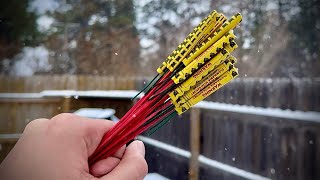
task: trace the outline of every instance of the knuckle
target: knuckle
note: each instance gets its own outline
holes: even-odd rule
[[[50,124],[53,126],[62,126],[67,125],[74,122],[75,121],[72,121],[76,119],[76,115],[69,113],[61,113],[63,114],[59,114],[55,116],[50,120]]]
[[[70,127],[75,122],[71,120],[74,120],[76,116],[70,113],[62,113],[57,115],[52,118],[51,119],[49,123],[49,127],[48,131],[51,133],[56,134],[60,133],[60,131],[64,131],[66,127],[67,128]]]
[[[31,121],[26,125],[26,126],[24,130],[24,132],[26,132],[34,130],[39,128],[42,127],[47,120],[48,119],[36,119]]]
[[[75,115],[70,113],[63,113],[59,114],[53,117],[52,120],[56,120],[61,121],[74,119],[75,117]]]

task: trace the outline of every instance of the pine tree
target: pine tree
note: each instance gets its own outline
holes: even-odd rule
[[[4,73],[6,71],[2,65],[1,61],[5,59],[9,59],[16,55],[20,51],[23,46],[32,46],[37,44],[40,40],[40,34],[37,30],[36,17],[36,13],[28,11],[30,0],[2,0],[0,3],[0,72]],[[10,62],[11,65],[14,62]]]
[[[53,15],[61,25],[58,32],[49,37],[50,40],[47,42],[47,46],[57,53],[52,57],[53,73],[67,73],[84,74],[107,75],[131,75],[137,72],[137,67],[140,47],[138,35],[135,26],[135,14],[132,0],[115,1],[111,0],[71,0],[67,1],[72,8],[66,12],[57,12]],[[68,47],[69,42],[76,41],[77,47],[73,49]],[[78,25],[77,27],[66,29],[69,23]],[[67,44],[62,49],[61,43]]]

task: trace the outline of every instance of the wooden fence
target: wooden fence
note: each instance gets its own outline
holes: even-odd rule
[[[243,170],[274,179],[320,179],[320,123],[300,119],[300,120],[278,116],[266,115],[242,112],[235,112],[201,108],[199,115],[200,123],[199,132],[192,132],[201,136],[198,150],[201,155],[225,164],[239,168]],[[247,78],[236,80],[209,98],[209,100],[233,104],[238,104],[262,107],[275,108],[312,111],[320,111],[319,79],[251,79]],[[49,118],[58,113],[72,111],[82,107],[110,107],[116,109],[120,118],[132,104],[129,100],[92,98],[63,98],[22,98],[18,99],[0,98],[0,112],[2,116],[0,122],[0,134],[21,133],[27,122],[33,119],[41,117]],[[141,89],[146,83],[149,78],[126,78],[69,76],[4,77],[0,77],[0,92],[8,92],[12,93],[23,92],[40,92],[44,90],[62,90],[67,89],[76,90]],[[173,179],[187,179],[189,175],[188,159],[159,149],[152,146],[147,146],[147,150],[154,152],[147,155],[147,159],[153,163],[150,169]],[[175,117],[171,122],[150,137],[152,138],[184,150],[192,149],[197,152],[196,146],[192,148],[189,137],[190,131],[190,111],[183,115]],[[201,163],[199,171],[191,169],[190,175],[195,176],[198,171],[200,179],[246,179],[227,172],[218,170]],[[1,143],[1,159],[7,153],[12,146],[8,143]]]
[[[228,111],[228,107],[224,111],[207,108],[204,106],[197,111],[190,111],[181,116],[175,117],[164,127],[151,136],[152,138],[184,150],[191,150],[196,153],[230,166],[236,167],[249,172],[274,179],[320,179],[320,172],[316,170],[320,168],[320,124],[313,121],[308,121],[308,114],[304,112],[299,112],[305,115],[298,120],[295,118],[264,113],[264,115],[247,112],[240,112]],[[71,112],[79,108],[86,107],[110,107],[116,109],[120,118],[133,104],[129,99],[120,99],[79,97],[75,98],[55,97],[48,98],[39,97],[37,98],[0,98],[0,111],[2,115],[0,130],[0,134],[11,134],[21,133],[28,122],[33,119],[41,117],[49,118],[60,112]],[[150,163],[150,172],[154,171],[164,175],[172,179],[187,179],[189,175],[196,178],[198,174],[200,179],[210,179],[214,178],[223,179],[245,179],[229,172],[221,171],[206,165],[200,164],[200,169],[193,167],[189,170],[188,165],[189,161],[183,157],[178,156],[173,153],[169,153],[151,146],[147,146],[148,153],[146,158]],[[12,140],[8,142],[1,142],[1,149],[0,158],[4,158],[5,154],[12,148]],[[200,139],[199,143],[195,143],[189,137],[190,129],[196,130],[191,134],[195,134],[194,139]],[[281,110],[274,110],[275,112],[289,114],[295,112],[289,112]],[[191,159],[193,163],[197,160],[196,156]],[[190,124],[190,116],[195,120]],[[195,122],[200,120],[200,124]],[[198,126],[198,130],[193,128]],[[318,113],[316,117],[320,117]],[[306,120],[302,119],[306,116]]]
[[[116,116],[121,117],[127,112],[132,105],[132,102],[128,99],[106,98],[80,98],[74,99],[73,97],[67,98],[63,97],[43,98],[0,98],[0,112],[1,116],[0,125],[0,134],[9,134],[22,133],[22,132],[26,125],[28,123],[32,120],[40,118],[50,118],[60,113],[65,112],[73,112],[81,108],[111,108],[116,109]]]
[[[40,92],[44,90],[102,90],[124,90],[135,89],[140,86],[135,83],[139,82],[143,85],[144,78],[134,77],[125,77],[91,76],[87,76],[63,75],[51,75],[53,76],[44,75],[42,76],[19,77],[7,76],[0,76],[0,93],[6,92],[15,93],[36,93]]]
[[[273,117],[269,115],[266,116],[252,113],[223,111],[211,109],[200,109],[200,114],[198,118],[200,119],[200,154],[216,161],[256,174],[273,179],[283,179],[298,180],[302,179],[315,180],[320,178],[320,114],[318,113],[315,119],[318,117],[318,122],[312,121],[308,121],[308,114],[304,114],[299,120],[289,117],[285,118]],[[168,124],[150,137],[152,138],[185,150],[193,149],[194,144],[188,135],[194,127],[191,127],[189,120],[194,116],[188,113],[181,116],[176,117]],[[180,179],[187,179],[189,171],[187,164],[188,160],[180,156],[168,154],[154,147],[149,147],[155,153],[149,157],[151,162],[159,165],[154,165],[152,170],[169,177],[174,178],[177,173]],[[200,170],[200,179],[247,179],[234,174],[210,167],[211,166],[201,165]],[[280,113],[287,114],[285,110]]]
[[[273,79],[267,78],[237,78],[226,86],[209,97],[207,100],[211,101],[228,103],[233,104],[248,105],[260,107],[268,107],[285,109],[309,111],[320,111],[320,95],[319,91],[320,87],[320,78],[309,78],[297,79],[277,78]],[[37,93],[46,90],[121,90],[141,90],[150,78],[142,77],[112,77],[90,76],[72,76],[67,75],[63,76],[54,75],[52,76],[11,77],[5,76],[0,76],[0,93],[8,92],[13,93]]]
[[[248,105],[252,106],[261,107],[270,107],[275,108],[296,110],[311,111],[320,111],[320,78],[315,78],[311,79],[307,78],[299,79],[275,78],[274,79],[268,78],[237,78],[225,87],[218,91],[214,94],[205,100],[211,101],[222,102],[232,104]]]

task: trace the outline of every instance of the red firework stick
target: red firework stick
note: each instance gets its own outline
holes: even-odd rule
[[[239,13],[235,15],[227,21],[223,15],[214,11],[199,24],[157,70],[159,74],[144,88],[147,92],[121,119],[114,127],[105,134],[96,150],[89,158],[89,166],[100,160],[108,157],[117,151],[121,147],[141,133],[149,129],[156,130],[166,123],[176,114],[181,114],[190,108],[205,97],[199,96],[186,99],[185,94],[194,91],[193,87],[207,81],[211,73],[203,72],[201,76],[196,77],[192,77],[192,74],[196,73],[202,66],[222,52],[225,52],[227,47],[230,54],[237,46],[234,41],[235,37],[231,31],[234,28],[241,22],[242,17]],[[225,84],[227,83],[238,75],[238,70],[234,67],[225,72],[227,79],[223,79]],[[184,89],[179,88],[180,93],[171,93],[177,92],[177,88],[188,79],[187,85],[191,86]],[[183,98],[179,103],[172,100],[173,96],[176,99]],[[175,82],[170,78],[175,77]],[[209,88],[212,86],[208,82]],[[192,98],[198,98],[193,101]],[[220,63],[224,62],[221,59]],[[211,67],[213,69],[217,66]],[[229,47],[235,47],[233,49]],[[220,21],[222,16],[222,21]]]

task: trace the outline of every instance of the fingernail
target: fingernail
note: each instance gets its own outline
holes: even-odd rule
[[[144,158],[145,155],[145,147],[143,142],[138,140],[136,140],[136,144],[139,152]]]

